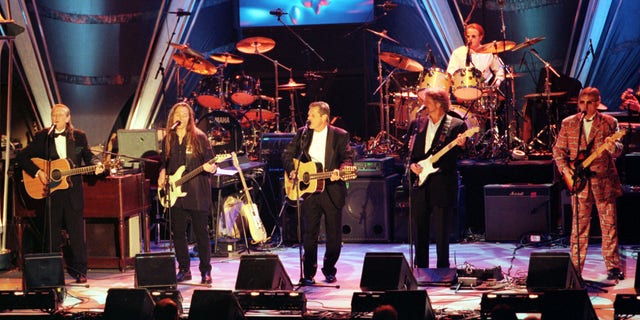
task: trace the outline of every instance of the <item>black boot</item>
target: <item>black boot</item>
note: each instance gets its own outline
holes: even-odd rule
[[[192,279],[192,277],[191,273],[189,269],[180,269],[176,276],[176,281],[179,282],[187,281]]]

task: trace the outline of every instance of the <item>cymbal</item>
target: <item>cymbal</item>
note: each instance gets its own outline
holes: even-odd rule
[[[509,40],[500,41],[494,40],[493,42],[487,43],[474,50],[475,52],[480,53],[490,53],[495,54],[505,52],[511,50],[517,44],[513,41],[507,41]]]
[[[267,101],[269,103],[273,103],[275,102],[275,98],[264,95],[255,95],[256,100],[260,100]],[[279,100],[283,98],[282,97],[278,97]]]
[[[524,96],[525,99],[542,99],[547,97],[547,94],[543,93],[531,93]],[[550,92],[548,96],[552,98],[557,97],[565,96],[566,92]]]
[[[218,71],[214,64],[204,59],[185,54],[184,52],[176,52],[171,56],[177,64],[192,72],[197,73],[203,75],[213,75]]]
[[[379,57],[383,61],[393,66],[407,71],[417,72],[421,72],[425,69],[421,64],[414,60],[396,53],[388,52],[381,52]]]
[[[237,50],[243,53],[252,54],[263,53],[267,52],[271,50],[275,47],[275,41],[272,39],[264,37],[249,37],[251,38],[246,38],[238,42],[236,45]]]
[[[186,55],[195,58],[201,59],[205,60],[205,56],[201,53],[189,47],[189,45],[185,44],[171,43],[171,46],[178,50],[182,52]]]
[[[537,37],[532,39],[524,38],[527,39],[523,42],[519,44],[518,44],[511,49],[511,51],[516,51],[525,48],[529,47],[545,39],[544,35],[540,37]]]
[[[227,64],[240,64],[244,62],[244,59],[241,57],[230,53],[224,52],[226,53],[216,53],[209,55],[212,60]]]
[[[387,30],[383,30],[382,32],[378,32],[367,28],[364,29],[366,30],[375,35],[376,35],[381,38],[389,40],[396,43],[397,44],[399,44],[399,42],[391,37],[387,35]]]
[[[304,89],[306,85],[301,83],[297,83],[292,79],[290,79],[288,83],[283,85],[280,85],[278,86],[278,90],[295,90]]]

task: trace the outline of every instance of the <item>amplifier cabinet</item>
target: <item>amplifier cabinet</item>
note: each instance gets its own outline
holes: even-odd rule
[[[484,187],[485,213],[485,240],[490,241],[517,241],[524,235],[530,233],[549,233],[549,226],[552,191],[552,184],[489,184]]]

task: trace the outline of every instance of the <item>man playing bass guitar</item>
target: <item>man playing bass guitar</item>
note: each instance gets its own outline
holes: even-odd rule
[[[571,238],[571,256],[574,267],[581,275],[587,252],[592,208],[594,201],[598,212],[602,234],[602,253],[607,270],[607,279],[612,280],[624,280],[624,274],[620,268],[620,258],[618,244],[616,202],[616,198],[622,195],[621,182],[613,159],[622,153],[623,145],[613,137],[619,137],[619,129],[617,119],[609,115],[599,113],[597,109],[600,103],[600,93],[597,88],[587,87],[580,92],[578,99],[579,113],[569,116],[563,120],[556,142],[552,150],[554,160],[559,171],[567,181],[572,181],[568,187],[573,194],[572,200],[573,214]],[[594,159],[586,169],[580,163],[580,156],[592,154],[596,150],[602,150],[601,154]],[[575,183],[582,180],[585,183]]]
[[[285,150],[282,156],[284,169],[292,180],[297,176],[294,160],[302,153],[301,162],[313,161],[320,164],[323,170],[333,172],[323,191],[312,194],[302,202],[302,219],[304,234],[304,263],[303,267],[304,277],[301,281],[301,285],[309,285],[315,283],[314,279],[317,269],[317,259],[318,239],[321,217],[325,215],[326,239],[326,250],[324,258],[322,271],[328,283],[336,282],[336,266],[341,250],[342,230],[341,211],[345,204],[346,188],[344,181],[340,180],[340,168],[353,164],[352,153],[349,147],[349,134],[345,131],[329,124],[330,108],[326,102],[319,101],[310,103],[307,125],[298,131]]]

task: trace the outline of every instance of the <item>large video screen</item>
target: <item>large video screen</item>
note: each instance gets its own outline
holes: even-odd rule
[[[367,22],[373,20],[374,0],[239,0],[239,17],[240,27],[255,27],[282,26],[282,22],[289,26],[330,24],[337,24],[360,23]],[[278,21],[279,17],[283,22]]]

